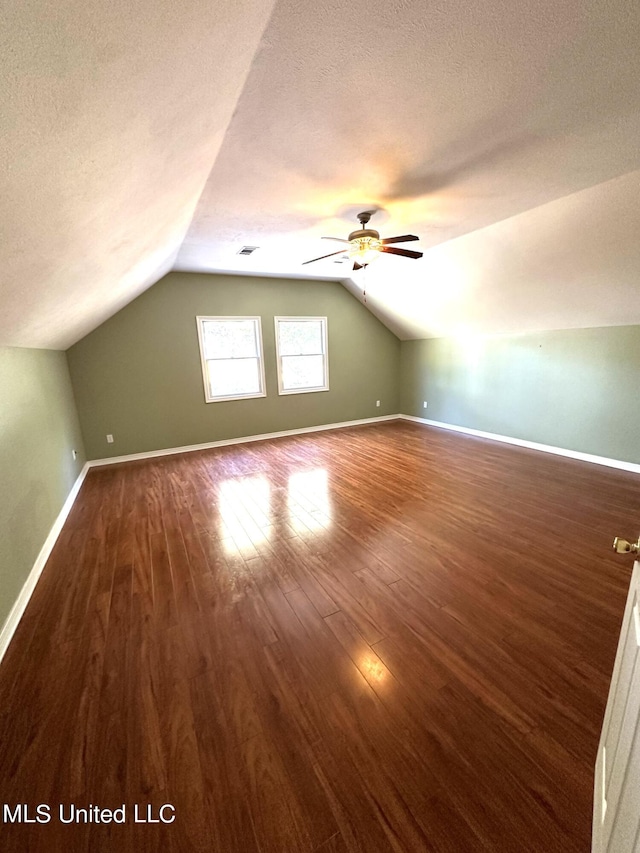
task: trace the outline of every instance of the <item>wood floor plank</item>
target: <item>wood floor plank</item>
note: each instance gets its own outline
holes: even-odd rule
[[[640,476],[402,422],[392,422],[94,468],[87,477],[0,668],[0,799],[7,804],[128,807],[127,824],[12,824],[2,826],[2,851],[158,852],[276,853],[413,853],[580,853],[589,849],[593,766],[631,567],[609,550],[613,535],[634,536],[640,515]],[[164,802],[176,808],[174,823],[134,823],[133,808],[158,810]],[[567,540],[580,542],[579,554],[566,551]]]
[[[210,823],[212,838],[212,850],[246,851],[252,853],[259,850],[244,783],[243,766],[239,756],[236,741],[231,735],[219,698],[220,685],[207,673],[192,678],[189,683],[202,776],[203,791],[207,813],[212,816]]]

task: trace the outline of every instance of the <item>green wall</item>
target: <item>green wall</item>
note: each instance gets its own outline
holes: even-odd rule
[[[512,336],[446,338],[403,342],[401,346],[401,411],[406,414],[630,462],[640,463],[640,422],[638,418],[638,403],[640,399],[640,325],[545,332]],[[422,406],[425,400],[429,403],[426,412]]]
[[[70,349],[67,354],[88,458],[95,459],[396,413],[399,405],[397,383],[401,342],[338,283],[181,273],[171,273]],[[267,397],[205,404],[195,317],[199,315],[260,315],[262,319]],[[278,315],[328,317],[330,391],[280,396],[277,389],[274,319]],[[114,435],[114,444],[106,444],[107,433]]]
[[[4,623],[68,494],[84,463],[84,451],[64,352],[0,347],[0,626]],[[76,462],[72,458],[72,448],[80,454]]]

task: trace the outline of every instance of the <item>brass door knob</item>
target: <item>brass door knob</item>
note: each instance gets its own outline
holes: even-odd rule
[[[625,554],[629,553],[638,554],[640,553],[640,539],[637,543],[632,543],[627,540],[617,537],[613,540],[613,549],[619,554]]]

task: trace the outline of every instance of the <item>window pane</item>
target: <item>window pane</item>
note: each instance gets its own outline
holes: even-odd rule
[[[205,358],[210,359],[246,358],[258,356],[257,346],[256,323],[252,320],[214,320],[216,321],[203,321]]]
[[[325,385],[324,368],[324,358],[321,354],[311,356],[286,356],[282,358],[282,382],[283,390],[288,390],[321,387]]]
[[[288,321],[280,320],[278,324],[279,334],[279,350],[281,355],[323,354],[322,321]]]
[[[259,362],[257,358],[250,359],[224,359],[207,362],[211,396],[235,396],[245,394],[258,394],[262,392],[260,379]]]

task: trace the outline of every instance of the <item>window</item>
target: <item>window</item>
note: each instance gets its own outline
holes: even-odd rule
[[[328,390],[327,317],[275,317],[279,394],[286,394],[312,392]]]
[[[265,388],[261,326],[260,317],[204,317],[198,316],[197,323],[206,402],[249,398],[265,396]]]

